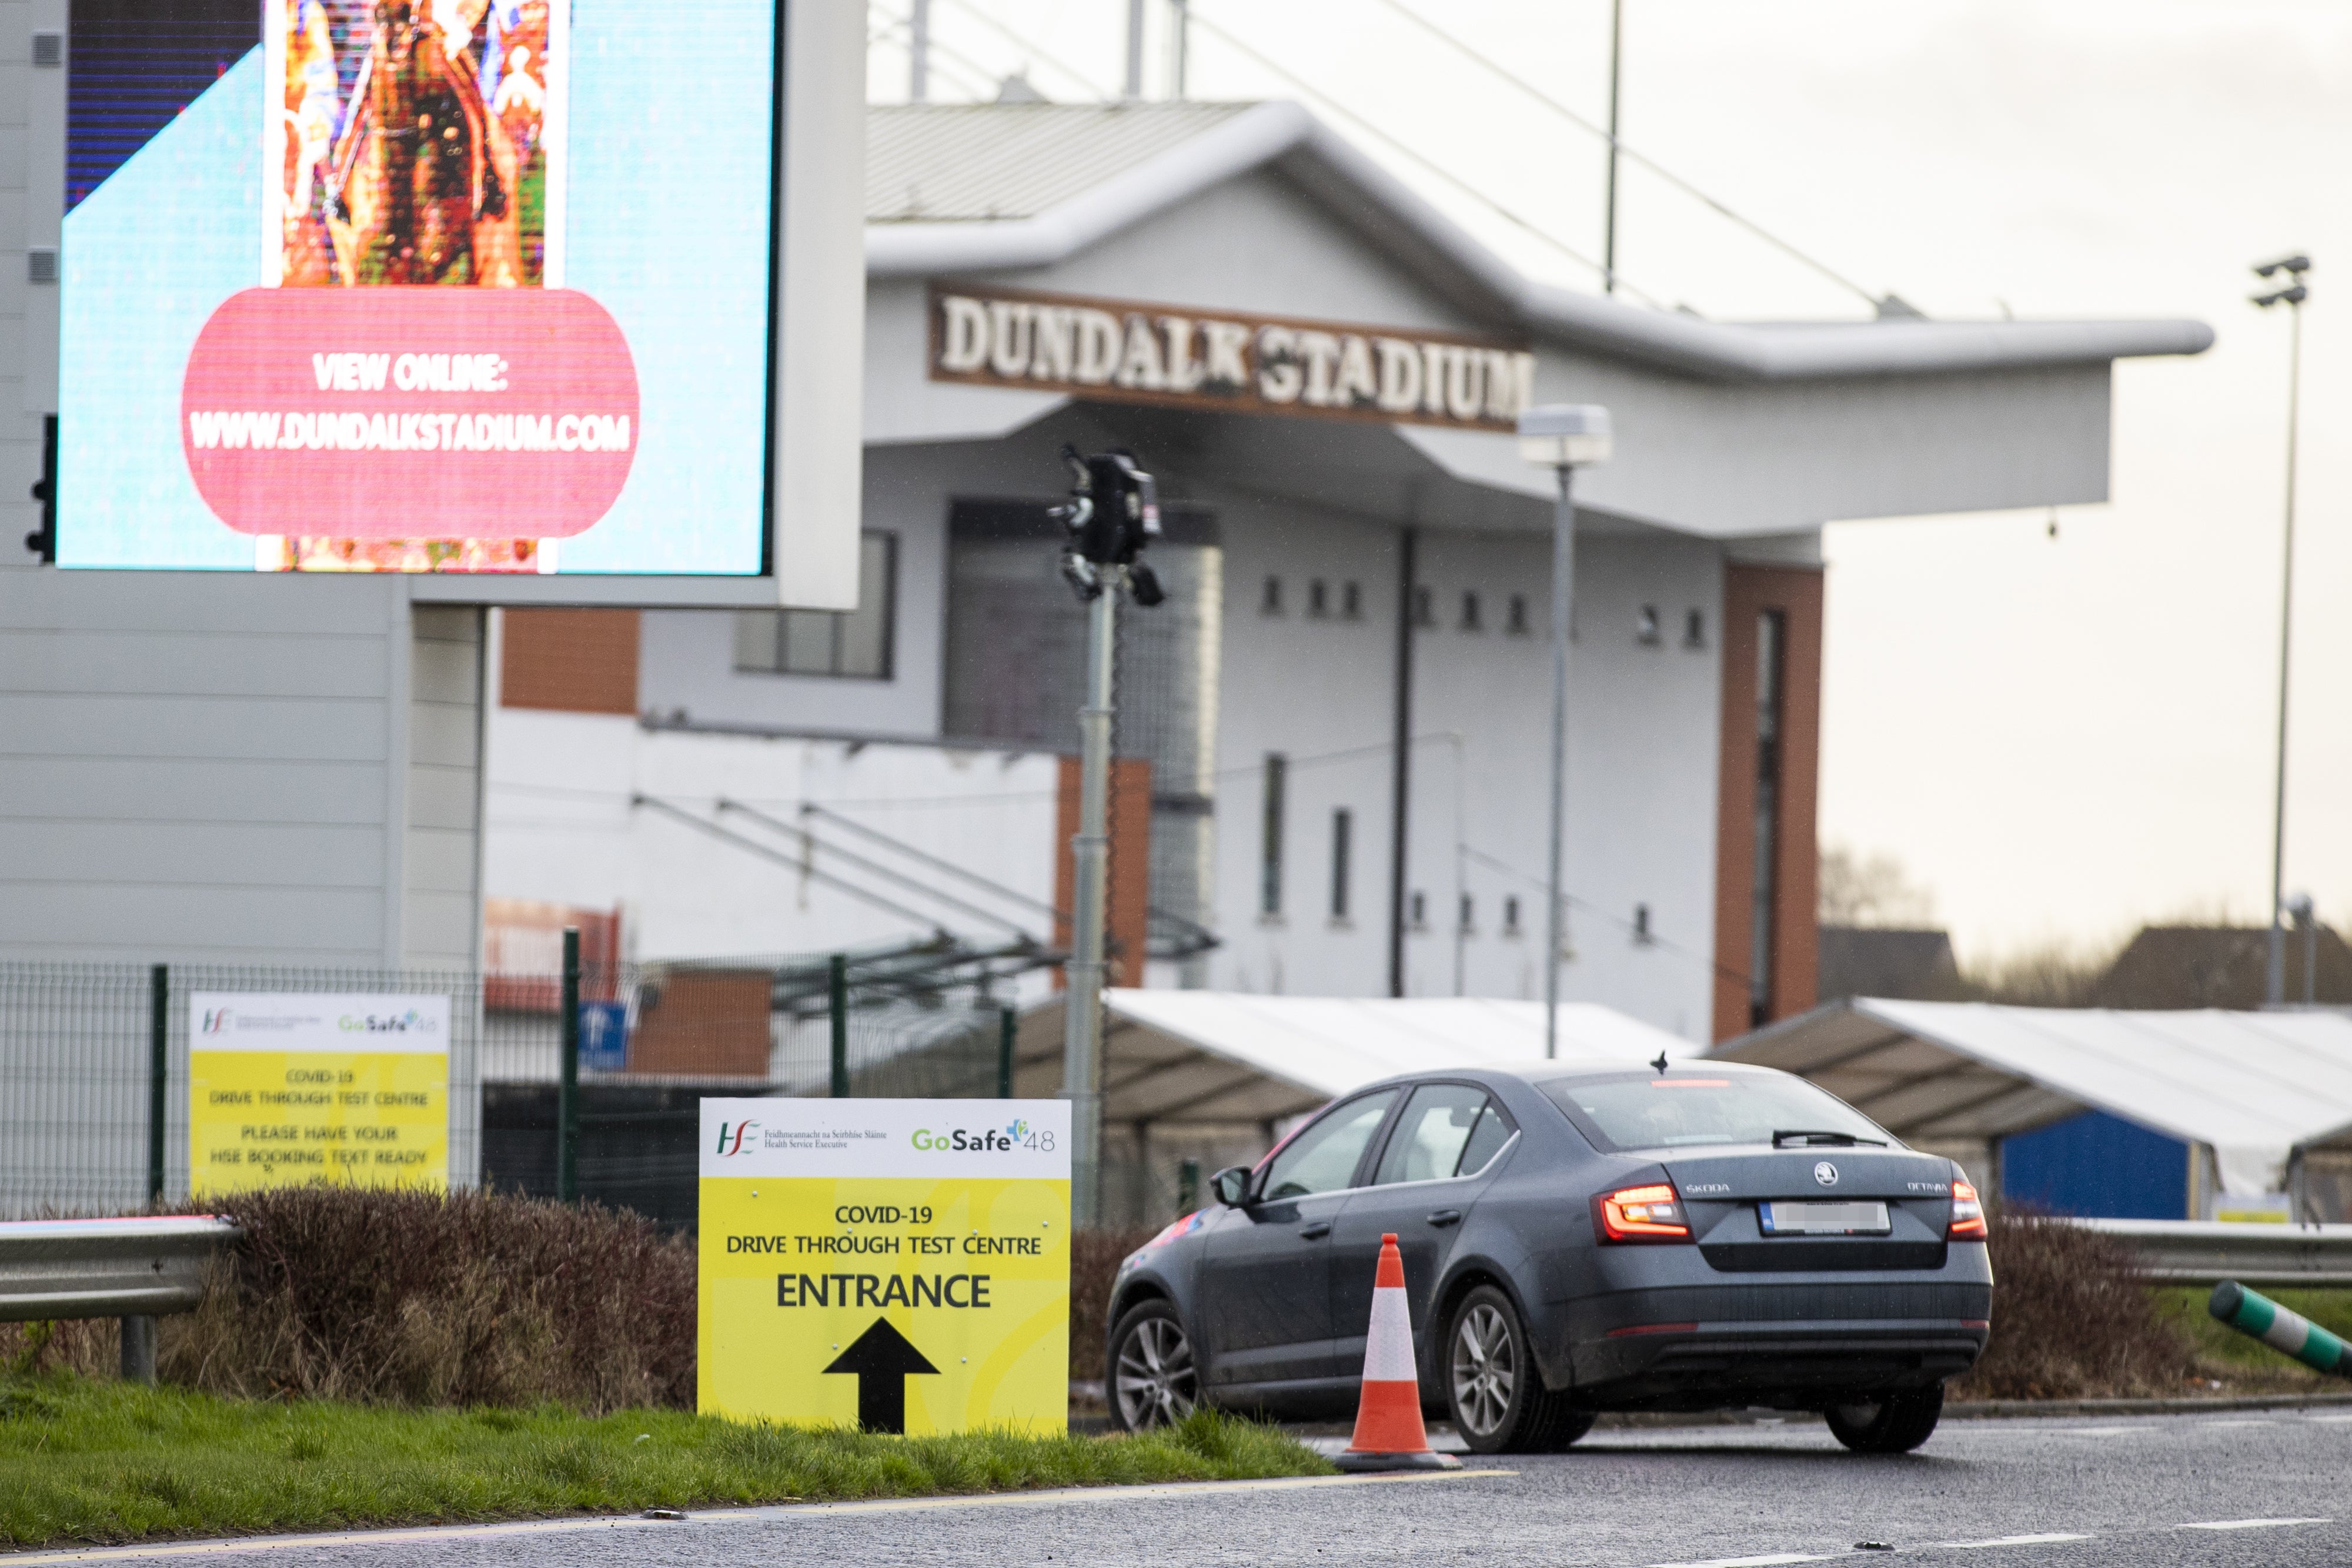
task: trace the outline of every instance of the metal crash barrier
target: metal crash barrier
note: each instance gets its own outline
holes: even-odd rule
[[[18,1322],[111,1317],[122,1320],[122,1374],[127,1379],[154,1381],[154,1317],[194,1310],[202,1296],[205,1264],[241,1235],[231,1222],[213,1217],[135,1218],[0,1222],[0,1321]]]
[[[2170,1283],[2215,1284],[2224,1281],[2278,1285],[2352,1285],[2352,1224],[2311,1225],[2090,1218],[2069,1222],[2117,1239],[2137,1253],[2150,1279]]]

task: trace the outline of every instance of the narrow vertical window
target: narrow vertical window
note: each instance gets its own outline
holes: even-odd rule
[[[1331,857],[1330,915],[1334,920],[1345,920],[1349,915],[1352,824],[1352,814],[1349,809],[1339,809],[1333,811],[1331,828]]]
[[[1260,893],[1261,915],[1268,916],[1280,915],[1282,906],[1282,870],[1286,777],[1286,759],[1282,754],[1267,754],[1264,762]]]
[[[1751,939],[1749,957],[1749,1009],[1751,1027],[1769,1022],[1774,1013],[1772,974],[1777,948],[1775,915],[1778,887],[1779,824],[1782,776],[1781,739],[1786,632],[1786,613],[1780,610],[1766,610],[1759,615],[1756,689],[1757,756],[1751,895]]]
[[[1281,580],[1278,576],[1267,576],[1263,582],[1260,609],[1262,615],[1277,616],[1283,613],[1283,599]]]
[[[1328,584],[1322,580],[1312,580],[1309,584],[1307,614],[1311,618],[1321,619],[1329,616]]]

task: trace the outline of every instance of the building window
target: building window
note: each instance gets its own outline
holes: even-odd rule
[[[1772,1019],[1774,1009],[1772,976],[1777,946],[1775,922],[1778,884],[1778,821],[1782,776],[1781,740],[1786,630],[1786,613],[1779,610],[1765,610],[1759,615],[1756,686],[1757,778],[1754,809],[1750,951],[1748,956],[1750,1025],[1759,1026]]]
[[[1260,606],[1261,615],[1276,616],[1283,614],[1283,599],[1281,580],[1276,576],[1268,576],[1264,580]]]
[[[1479,594],[1474,591],[1466,591],[1462,594],[1460,628],[1463,632],[1476,632],[1483,630],[1482,611]]]
[[[1416,586],[1412,591],[1412,625],[1417,628],[1433,628],[1435,623],[1433,590],[1426,586]]]
[[[1409,925],[1412,930],[1423,931],[1427,930],[1426,909],[1426,896],[1423,892],[1415,891],[1411,894],[1409,901]]]
[[[1331,834],[1331,877],[1329,915],[1334,921],[1345,921],[1349,915],[1352,824],[1352,812],[1346,809],[1339,809],[1332,813]]]
[[[1640,607],[1637,622],[1637,643],[1645,646],[1658,646],[1662,641],[1659,612],[1656,606],[1645,604]]]
[[[1507,895],[1504,900],[1504,920],[1502,933],[1506,937],[1517,937],[1522,935],[1520,902],[1517,895]]]
[[[1523,636],[1530,634],[1527,595],[1514,592],[1507,600],[1506,632],[1507,635]]]
[[[1282,754],[1267,754],[1264,763],[1261,848],[1260,904],[1263,916],[1279,916],[1282,907],[1282,867],[1286,783],[1286,759]]]
[[[1458,897],[1458,929],[1462,935],[1473,935],[1475,930],[1474,896],[1465,892]]]
[[[1686,612],[1683,646],[1688,650],[1700,650],[1706,647],[1706,621],[1703,610],[1693,608]]]
[[[738,612],[735,623],[735,669],[753,673],[887,680],[893,675],[897,541],[892,534],[869,532],[861,536],[857,608],[845,612],[793,610]]]
[[[1341,600],[1341,618],[1351,621],[1357,621],[1362,619],[1362,601],[1361,587],[1359,582],[1351,580],[1343,583]]]
[[[1328,584],[1322,580],[1312,580],[1309,584],[1307,614],[1311,618],[1320,619],[1328,617],[1329,612]]]

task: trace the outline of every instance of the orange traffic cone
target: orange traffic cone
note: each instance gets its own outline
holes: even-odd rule
[[[1384,1234],[1377,1269],[1358,1417],[1350,1447],[1333,1461],[1345,1470],[1459,1469],[1461,1461],[1431,1449],[1423,1420],[1402,1257],[1394,1233]]]

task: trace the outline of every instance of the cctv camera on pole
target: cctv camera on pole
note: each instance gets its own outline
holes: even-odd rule
[[[1161,603],[1165,591],[1139,553],[1161,533],[1154,479],[1129,452],[1117,451],[1086,457],[1066,444],[1061,455],[1073,477],[1072,501],[1053,510],[1069,534],[1061,560],[1061,574],[1089,609],[1087,702],[1079,713],[1082,749],[1080,824],[1073,841],[1074,939],[1066,970],[1065,1096],[1072,1103],[1072,1195],[1074,1225],[1089,1227],[1098,1221],[1101,1127],[1099,1073],[1107,894],[1108,812],[1118,601],[1124,591],[1142,608]]]

